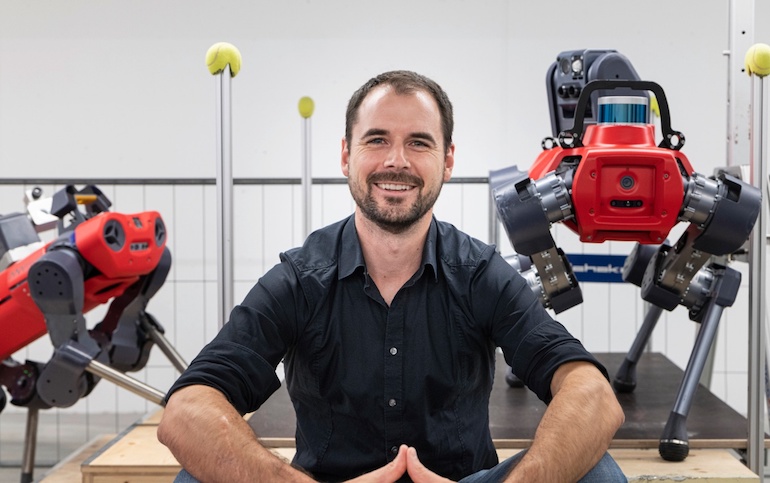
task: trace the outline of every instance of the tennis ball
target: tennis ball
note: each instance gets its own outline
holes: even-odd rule
[[[746,70],[749,75],[753,73],[761,77],[767,76],[770,72],[770,45],[762,43],[758,43],[750,47],[745,56],[745,64]]]
[[[221,42],[213,45],[209,48],[206,54],[206,64],[211,74],[215,75],[223,72],[229,63],[231,76],[235,77],[239,71],[241,66],[241,55],[237,48],[231,44],[225,42]]]
[[[305,96],[300,99],[298,105],[299,112],[302,117],[307,119],[307,118],[311,117],[314,111],[314,104],[313,100],[309,97]]]
[[[656,97],[654,95],[650,94],[650,109],[653,114],[659,118],[660,118],[660,109],[659,104]]]

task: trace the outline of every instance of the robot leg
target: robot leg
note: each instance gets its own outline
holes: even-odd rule
[[[55,407],[69,407],[91,391],[98,381],[84,370],[92,360],[99,358],[104,359],[99,346],[90,336],[87,330],[83,313],[84,296],[83,275],[83,267],[80,257],[74,250],[67,248],[59,248],[47,252],[30,267],[28,278],[31,296],[44,315],[48,332],[55,349],[51,360],[43,367],[36,385],[38,394],[45,403]]]
[[[669,461],[683,461],[689,453],[689,442],[686,426],[686,420],[706,362],[718,328],[720,318],[724,308],[732,305],[735,300],[740,285],[741,273],[728,267],[711,266],[713,281],[710,299],[697,315],[691,312],[691,319],[699,318],[702,323],[680,385],[675,403],[663,431],[659,445],[659,452],[662,458]]]

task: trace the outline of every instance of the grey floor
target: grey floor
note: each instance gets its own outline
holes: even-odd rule
[[[111,414],[86,414],[67,412],[67,410],[49,409],[39,413],[37,441],[35,453],[35,468],[33,473],[34,481],[39,481],[54,465],[97,437],[106,434],[118,434],[140,419],[144,415],[131,413]],[[21,468],[26,428],[26,412],[4,412],[0,413],[0,483],[18,483],[21,479]]]

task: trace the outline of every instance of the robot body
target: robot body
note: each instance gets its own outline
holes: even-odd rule
[[[663,88],[652,82],[639,80],[626,59],[613,51],[573,51],[560,54],[548,72],[547,83],[554,136],[543,139],[543,150],[527,173],[514,166],[490,172],[490,186],[501,222],[516,252],[506,259],[521,274],[543,305],[558,314],[582,302],[582,295],[568,258],[556,245],[550,231],[552,223],[561,223],[577,234],[582,242],[599,243],[610,240],[638,242],[623,266],[623,279],[641,287],[641,297],[653,305],[613,382],[617,392],[631,392],[635,387],[635,367],[663,309],[671,311],[679,305],[687,307],[690,319],[702,324],[676,400],[660,441],[659,452],[664,459],[681,462],[689,452],[686,418],[723,310],[734,303],[740,283],[740,273],[727,266],[728,258],[739,253],[751,233],[762,203],[759,190],[722,170],[710,178],[697,173],[681,150],[685,135],[671,129],[668,106]],[[654,126],[648,122],[647,97],[638,92],[653,92],[660,108],[662,142],[655,146]],[[681,221],[690,224],[674,245],[665,240],[673,227]],[[505,379],[513,388],[522,384],[510,371]],[[568,120],[575,120],[571,128],[562,127]],[[593,67],[605,65],[604,72]],[[613,95],[620,89],[624,95]]]
[[[551,222],[561,221],[587,243],[602,243],[608,240],[620,240],[651,244],[661,244],[670,231],[678,222],[677,218],[684,196],[684,176],[692,175],[694,171],[684,153],[658,147],[654,143],[654,127],[650,125],[615,124],[587,126],[582,147],[570,148],[553,147],[542,152],[527,174],[533,180],[547,180],[550,173],[563,179],[571,199],[570,215],[559,220],[557,215]]]
[[[71,231],[38,249],[22,260],[14,263],[0,273],[0,329],[5,335],[0,341],[0,360],[10,357],[13,353],[49,332],[44,315],[38,303],[46,303],[44,299],[58,295],[57,288],[62,284],[68,285],[68,270],[44,272],[46,259],[59,250],[72,250],[80,260],[71,267],[88,274],[83,283],[81,312],[85,313],[123,293],[142,276],[151,273],[158,265],[165,249],[165,229],[161,216],[155,210],[134,214],[104,212],[79,224]],[[38,285],[37,294],[31,292],[29,277],[34,279],[33,292]],[[46,288],[49,293],[44,294],[41,288]]]
[[[153,343],[157,342],[179,370],[183,371],[187,365],[162,336],[164,330],[145,309],[149,300],[163,284],[170,268],[171,257],[166,245],[166,229],[160,214],[155,211],[127,214],[108,212],[110,202],[95,185],[80,190],[67,186],[44,201],[40,189],[32,190],[26,198],[29,215],[13,214],[0,217],[0,241],[5,252],[2,259],[7,266],[0,274],[0,327],[5,335],[0,340],[0,383],[11,395],[13,404],[36,409],[70,406],[89,393],[100,379],[99,374],[108,374],[113,381],[153,401],[162,403],[161,394],[121,373],[140,370],[147,362]],[[12,354],[47,333],[54,347],[53,357],[45,363],[30,361],[21,364],[10,358]],[[104,319],[92,328],[87,328],[84,314],[107,302],[109,307]],[[36,233],[56,226],[60,229],[57,238],[46,244],[41,243]],[[5,403],[5,395],[0,390],[0,411]]]

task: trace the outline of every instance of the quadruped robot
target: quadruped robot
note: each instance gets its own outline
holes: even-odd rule
[[[0,387],[0,412],[5,407],[8,392],[11,404],[28,408],[27,426],[21,483],[32,481],[38,409],[69,407],[90,393],[103,377],[161,406],[165,394],[123,373],[141,370],[147,363],[152,345],[157,345],[181,373],[188,365],[164,336],[164,329],[146,310],[147,304],[163,284],[171,266],[171,254],[166,246],[167,234],[162,217],[155,211],[127,214],[109,212],[111,203],[98,187],[89,185],[80,190],[69,184],[46,199],[38,187],[25,192],[26,213],[16,213],[0,216],[0,336]],[[53,354],[48,362],[16,361],[10,356],[47,333],[53,345]],[[86,326],[85,313],[107,302],[109,306],[104,319],[89,330]],[[37,234],[56,228],[59,236],[47,243],[42,242]]]
[[[543,150],[527,172],[514,166],[490,172],[490,187],[499,218],[516,253],[506,258],[524,277],[543,305],[559,313],[583,302],[580,288],[566,254],[557,246],[550,232],[552,223],[563,223],[585,243],[601,243],[610,239],[637,242],[622,268],[623,280],[640,286],[642,299],[650,303],[643,324],[612,383],[617,392],[632,392],[636,385],[636,365],[663,310],[671,311],[679,305],[687,307],[690,319],[701,324],[676,399],[658,445],[662,459],[682,462],[690,452],[686,419],[724,308],[733,305],[740,283],[740,273],[728,266],[732,259],[743,252],[761,207],[761,192],[725,169],[710,177],[697,173],[681,150],[685,135],[671,128],[669,107],[663,89],[654,82],[640,80],[627,58],[613,50],[577,50],[560,53],[546,75],[553,136],[543,139]],[[650,91],[659,105],[662,140],[656,146],[654,126],[649,120]],[[674,245],[667,240],[670,231],[679,222],[691,223]],[[515,377],[509,374],[508,383],[515,386]]]

